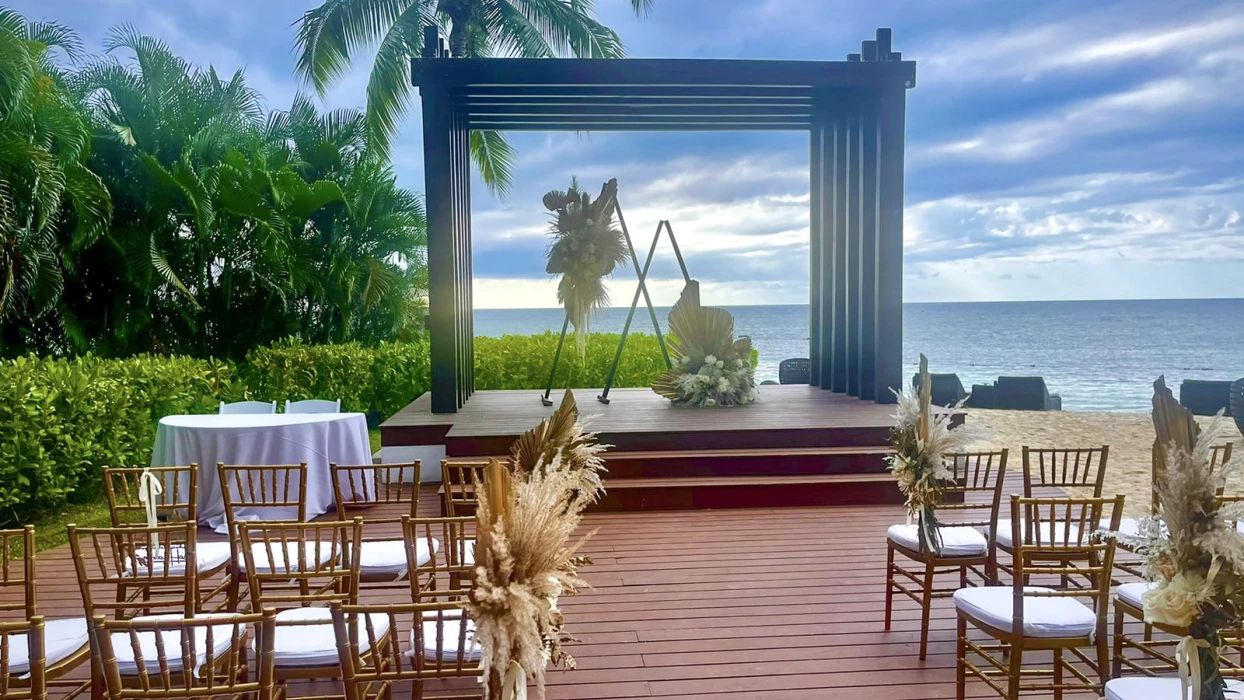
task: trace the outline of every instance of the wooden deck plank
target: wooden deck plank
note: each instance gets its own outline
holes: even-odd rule
[[[588,514],[582,532],[598,531],[583,549],[598,562],[582,571],[593,588],[561,601],[570,632],[580,640],[566,647],[579,661],[578,671],[551,671],[547,679],[549,700],[603,700],[638,697],[785,700],[844,699],[907,700],[954,697],[954,612],[949,600],[936,601],[931,617],[929,658],[917,659],[920,617],[916,604],[896,598],[893,631],[883,631],[885,552],[885,528],[905,519],[901,507],[852,507]],[[66,547],[39,556],[40,598],[44,613],[55,618],[81,614],[81,601]],[[291,695],[332,691],[332,683],[292,684]],[[438,513],[435,489],[427,488],[421,500],[421,513]],[[969,683],[969,698],[990,696],[983,683]],[[433,690],[471,689],[468,683],[433,683]],[[1043,663],[1049,655],[1031,659]]]

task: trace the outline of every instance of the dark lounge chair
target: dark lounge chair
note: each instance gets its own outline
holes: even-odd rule
[[[1179,400],[1181,405],[1187,408],[1193,415],[1210,416],[1217,414],[1221,410],[1228,410],[1227,415],[1231,415],[1229,408],[1232,385],[1232,381],[1186,379],[1180,384]]]
[[[1230,389],[1230,412],[1240,432],[1244,434],[1244,377],[1232,383]]]
[[[932,404],[951,408],[969,396],[957,374],[950,373],[948,374],[931,374],[932,394]],[[917,374],[912,376],[912,385],[916,392],[920,392],[919,375]]]
[[[810,383],[810,362],[809,358],[790,358],[782,361],[779,365],[779,384],[806,384]]]

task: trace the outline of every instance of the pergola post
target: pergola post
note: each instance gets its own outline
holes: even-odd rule
[[[892,82],[879,86],[877,127],[878,131],[878,211],[876,265],[877,285],[875,349],[875,400],[880,403],[894,403],[897,399],[894,393],[903,387],[902,367],[903,315],[902,301],[905,108],[906,84]],[[898,61],[901,57],[891,51],[890,29],[877,31],[877,48],[879,60]]]

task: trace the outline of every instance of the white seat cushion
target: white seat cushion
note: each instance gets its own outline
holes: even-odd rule
[[[945,526],[938,528],[941,539],[941,557],[972,557],[984,555],[988,548],[988,541],[976,528],[963,526]],[[887,531],[887,538],[899,545],[914,551],[919,551],[918,526],[914,524],[907,525],[892,525]]]
[[[44,620],[44,650],[47,667],[51,667],[86,647],[89,641],[86,618],[70,618],[66,619]],[[26,635],[15,635],[9,638],[9,671],[14,676],[28,673],[30,669],[28,641]]]
[[[1138,608],[1143,609],[1143,595],[1150,590],[1158,586],[1152,582],[1132,582],[1118,586],[1115,593],[1116,599]]]
[[[227,563],[232,555],[230,544],[226,542],[196,542],[197,571],[201,573],[214,570]]]
[[[1077,526],[1068,526],[1064,523],[1052,523],[1046,522],[1041,525],[1042,529],[1040,540],[1041,544],[1065,545],[1069,542],[1076,544],[1080,542],[1080,532]],[[1009,549],[1014,547],[1012,535],[1012,525],[1010,520],[998,520],[997,544]],[[1037,533],[1034,531],[1033,535],[1035,543]],[[1021,528],[1021,537],[1024,532]]]
[[[407,574],[408,568],[406,548],[404,540],[382,540],[361,542],[360,573],[365,576],[373,576],[390,575],[397,579]],[[426,540],[420,539],[416,544],[416,564],[421,567],[428,562],[439,548],[439,541],[433,539],[430,553]]]
[[[1183,700],[1181,679],[1175,677],[1152,678],[1148,677],[1125,677],[1109,680],[1105,687],[1105,700]],[[1244,697],[1244,682],[1233,680],[1227,680],[1227,697]]]
[[[298,570],[300,562],[296,561],[299,557],[299,550],[298,543],[291,541],[281,547],[279,542],[273,542],[271,551],[272,555],[269,559],[267,546],[263,543],[252,542],[252,552],[257,570],[261,572],[284,573]],[[307,558],[308,563],[312,558],[318,559],[318,564],[325,564],[332,558],[333,552],[330,542],[323,542],[317,550],[314,542],[307,542],[302,556]],[[245,561],[239,563],[239,568],[245,571]]]
[[[460,611],[427,611],[423,614],[424,620],[422,627],[423,653],[430,663],[434,663],[439,659],[443,663],[456,662],[461,654],[462,661],[477,661],[482,658],[482,648],[475,638],[475,623],[469,619],[464,620]],[[411,636],[412,649],[416,643],[413,629]],[[461,629],[465,621],[466,628],[465,633]],[[465,647],[465,651],[460,651],[459,646]],[[438,614],[442,617],[438,626]]]
[[[211,571],[227,563],[231,555],[229,543],[196,543],[197,572]],[[162,547],[157,549],[154,576],[179,576],[185,573],[185,545],[175,544],[170,548],[174,559],[169,564],[166,572],[163,558],[167,550]],[[135,549],[139,576],[148,576],[147,547],[140,547]],[[126,574],[130,574],[131,562],[126,561]]]
[[[1038,638],[1071,638],[1088,636],[1096,630],[1097,617],[1093,610],[1074,598],[1064,597],[1042,597],[1025,595],[1023,600],[1024,636]],[[960,589],[953,596],[956,608],[990,627],[1005,632],[1013,632],[1014,589],[1008,587],[984,587]],[[1048,592],[1050,588],[1026,587],[1025,592]]]
[[[277,667],[314,667],[333,666],[340,663],[330,609],[321,607],[288,609],[278,613],[276,617],[275,648],[275,663]],[[390,619],[384,614],[368,615],[378,638],[388,633]],[[359,653],[366,653],[370,647],[366,633],[360,633]],[[319,624],[287,624],[296,621],[317,621]]]
[[[138,669],[132,637],[127,633],[112,633],[112,643],[120,674],[129,676],[137,675]],[[183,671],[182,647],[183,631],[179,629],[169,629],[158,632],[164,647],[168,669],[172,674]],[[139,648],[146,670],[157,674],[160,670],[155,632],[143,632],[138,635]],[[229,624],[212,625],[213,655],[219,657],[227,654],[233,640],[234,626]],[[200,626],[192,628],[195,653],[195,672],[207,660],[206,648],[208,629]],[[145,616],[134,618],[138,621],[164,619],[182,619],[181,615],[167,615]],[[199,617],[229,619],[233,614],[223,613],[219,614],[204,614]]]

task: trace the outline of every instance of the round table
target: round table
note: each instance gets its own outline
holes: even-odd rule
[[[283,414],[181,415],[165,417],[159,421],[151,466],[199,465],[198,486],[198,521],[216,529],[224,524],[224,507],[217,470],[217,463],[229,465],[288,465],[307,464],[307,482],[304,486],[307,519],[324,513],[334,506],[334,496],[328,464],[363,465],[373,463],[366,420],[363,413],[323,413],[319,414]],[[244,519],[294,519],[297,514],[293,509],[265,508],[237,514]]]

